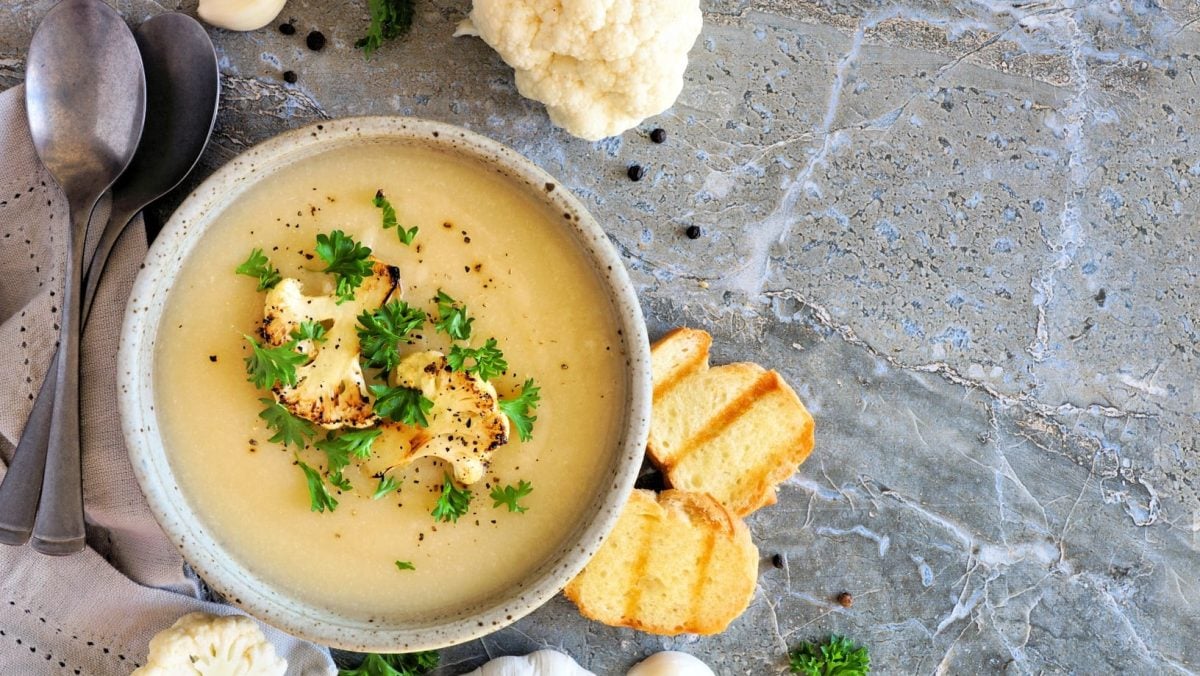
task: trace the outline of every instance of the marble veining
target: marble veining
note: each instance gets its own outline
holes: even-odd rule
[[[720,674],[783,674],[785,648],[836,631],[869,645],[878,673],[1193,673],[1200,670],[1200,409],[1196,360],[1200,353],[1200,243],[1193,217],[1200,183],[1200,149],[1193,146],[1200,61],[1200,6],[1189,2],[1032,0],[705,0],[705,30],[695,46],[684,92],[672,110],[621,137],[590,144],[551,128],[541,107],[518,96],[508,69],[479,40],[449,37],[468,0],[420,0],[414,33],[365,60],[351,47],[367,23],[365,3],[292,0],[284,10],[300,34],[211,32],[220,53],[226,104],[198,176],[156,208],[161,220],[202,177],[257,141],[315,120],[357,114],[405,114],[460,124],[515,148],[564,182],[602,223],[632,274],[653,336],[681,323],[703,327],[716,335],[714,363],[754,359],[782,371],[817,418],[817,450],[771,506],[748,521],[763,556],[756,600],[727,633],[714,637],[655,637],[587,622],[561,597],[511,628],[445,652],[443,674],[457,674],[491,656],[551,646],[565,649],[598,674],[618,674],[650,651],[677,648],[705,657]],[[0,87],[20,82],[28,39],[49,0],[14,0],[0,6]],[[195,1],[117,0],[131,22],[165,10],[194,11]],[[330,37],[324,52],[305,50],[302,35],[315,27]],[[636,161],[648,169],[641,183],[625,179],[625,168]],[[668,129],[667,143],[654,146],[645,136],[655,125]],[[855,595],[849,610],[834,600],[844,590]],[[682,235],[690,224],[703,229],[698,241]],[[299,74],[295,86],[282,82],[283,69]]]

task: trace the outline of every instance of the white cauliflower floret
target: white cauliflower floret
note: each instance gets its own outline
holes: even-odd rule
[[[479,35],[514,69],[517,88],[523,96],[545,103],[551,120],[574,135],[591,141],[616,135],[669,108],[681,92],[690,49],[701,31],[703,21],[697,0],[475,0],[469,18],[460,25],[456,35]]]
[[[169,628],[158,633],[149,643],[149,655],[145,664],[133,672],[130,676],[284,676],[288,663],[276,655],[273,645],[269,643],[254,621],[242,615],[220,616],[197,612],[184,615]]]
[[[399,270],[374,260],[371,274],[355,291],[354,299],[338,304],[335,295],[306,296],[299,281],[291,278],[281,280],[266,296],[262,337],[271,346],[283,345],[292,340],[292,334],[305,320],[327,325],[323,341],[303,340],[297,344],[298,351],[313,356],[310,361],[297,369],[297,383],[293,386],[279,384],[274,388],[275,398],[293,414],[329,429],[346,427],[363,428],[377,423],[359,358],[360,346],[356,328],[358,315],[365,310],[373,310],[386,303],[399,288]]]
[[[406,356],[392,373],[392,384],[421,390],[422,395],[434,403],[426,415],[428,427],[411,426],[398,423],[384,423],[390,433],[382,446],[399,446],[400,456],[388,455],[381,460],[388,467],[373,469],[384,471],[398,465],[408,464],[422,457],[437,457],[452,465],[454,479],[461,484],[472,484],[482,479],[494,451],[508,442],[509,420],[499,409],[496,390],[491,384],[463,371],[452,371],[444,355],[436,351],[425,351]]]

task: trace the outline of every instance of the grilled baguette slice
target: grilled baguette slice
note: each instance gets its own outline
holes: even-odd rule
[[[672,490],[658,494],[645,490],[634,490],[611,535],[585,569],[565,588],[565,595],[573,601],[584,616],[611,626],[629,627],[653,634],[672,635],[683,633],[714,634],[723,631],[748,605],[755,591],[759,555],[746,526],[708,495]]]
[[[673,488],[710,494],[736,516],[744,516],[776,501],[776,487],[791,476],[812,451],[814,440],[814,424],[810,413],[778,373],[747,362],[709,368],[708,359],[711,337],[705,332],[681,327],[666,335],[652,347],[652,368],[654,399],[648,451]]]

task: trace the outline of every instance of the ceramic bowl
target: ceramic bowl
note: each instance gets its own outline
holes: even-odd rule
[[[242,154],[210,177],[183,202],[157,238],[136,281],[125,317],[119,356],[119,399],[124,434],[135,474],[159,524],[199,575],[224,597],[253,616],[294,635],[326,645],[358,651],[410,651],[440,648],[470,640],[505,626],[545,603],[581,570],[611,530],[636,480],[648,433],[651,398],[648,342],[640,307],[627,273],[603,230],[569,191],[548,189],[559,182],[513,150],[465,129],[429,121],[391,117],[339,119],[284,133]],[[409,624],[346,616],[304,603],[261,579],[227,552],[205,525],[177,484],[160,433],[155,411],[154,363],[155,343],[166,299],[183,263],[227,205],[271,173],[335,148],[388,141],[419,143],[476,159],[501,172],[569,218],[558,220],[596,269],[610,295],[628,362],[623,439],[610,453],[606,484],[594,494],[580,494],[592,507],[553,557],[515,586],[475,606],[448,610],[445,615]]]

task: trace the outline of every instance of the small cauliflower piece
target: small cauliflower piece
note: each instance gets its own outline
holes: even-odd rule
[[[574,135],[592,141],[618,134],[669,108],[681,92],[690,49],[700,33],[703,21],[698,0],[475,0],[469,18],[461,23],[455,35],[478,35],[515,70],[515,81],[522,96],[544,102],[552,122]]]
[[[418,389],[434,406],[425,414],[430,426],[425,428],[389,422],[383,425],[396,433],[388,436],[389,441],[402,444],[403,454],[397,463],[384,460],[391,466],[410,463],[421,457],[437,457],[452,465],[454,481],[466,485],[476,483],[482,478],[494,451],[508,442],[509,420],[499,409],[496,390],[492,385],[469,373],[451,370],[444,355],[436,351],[425,351],[406,356],[392,373],[392,385]]]
[[[356,328],[358,314],[378,308],[399,292],[399,269],[373,260],[372,274],[357,289],[353,300],[338,304],[335,295],[308,296],[303,293],[300,282],[292,278],[282,279],[266,296],[262,337],[271,346],[280,346],[292,340],[292,333],[305,321],[321,323],[327,326],[323,341],[303,340],[296,345],[299,351],[312,356],[307,364],[297,368],[296,386],[278,385],[274,388],[275,399],[293,414],[328,429],[369,427],[377,423],[359,358],[360,346]]]
[[[284,676],[288,663],[276,655],[273,645],[269,643],[255,622],[247,617],[239,615],[221,616],[197,612],[184,615],[169,628],[158,633],[149,643],[149,654],[145,665],[132,672],[131,676]]]

